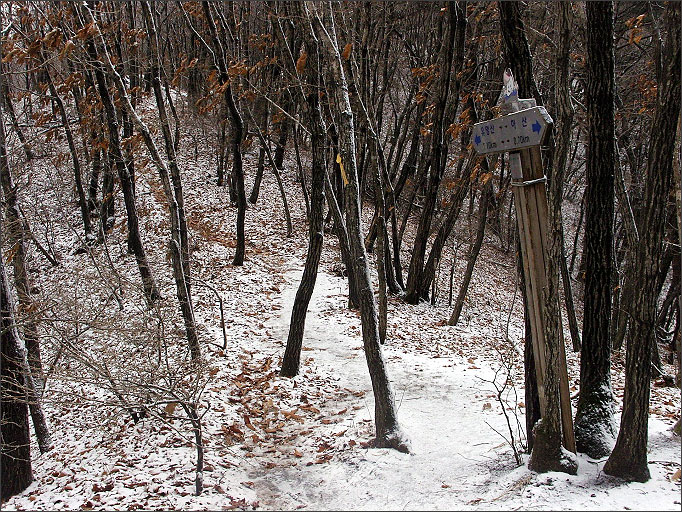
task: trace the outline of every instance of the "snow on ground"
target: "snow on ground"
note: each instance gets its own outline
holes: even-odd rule
[[[284,392],[272,397],[274,407],[303,419],[301,407],[315,413],[300,422],[290,420],[285,428],[290,444],[279,444],[274,438],[260,445],[245,443],[253,457],[239,457],[230,451],[222,458],[216,448],[209,447],[207,489],[199,499],[191,495],[192,449],[168,450],[169,431],[144,443],[147,428],[127,425],[118,436],[133,437],[135,450],[122,454],[116,463],[93,436],[78,440],[79,454],[59,454],[66,441],[61,439],[54,453],[38,459],[36,470],[38,479],[26,493],[7,504],[7,508],[136,508],[209,508],[242,505],[267,509],[398,510],[423,509],[607,509],[674,510],[680,508],[679,483],[669,482],[670,470],[679,459],[680,443],[660,420],[651,419],[651,481],[645,484],[623,484],[600,473],[604,461],[593,461],[581,456],[578,476],[555,473],[536,475],[523,466],[516,468],[508,445],[493,430],[506,431],[498,405],[489,399],[493,369],[488,363],[471,364],[459,355],[435,357],[396,345],[384,346],[402,426],[411,438],[413,451],[408,455],[385,449],[365,449],[361,445],[372,437],[373,403],[370,384],[359,335],[359,317],[343,309],[346,287],[342,278],[320,273],[308,316],[303,355],[303,374],[292,380],[271,376],[271,384]],[[287,333],[290,311],[300,275],[298,269],[285,272],[282,294],[275,300],[284,307],[264,325],[273,335],[261,348],[262,353],[281,353]],[[218,408],[207,422],[207,431],[223,421]],[[253,435],[262,436],[264,431],[255,426]],[[252,347],[264,340],[249,340]],[[74,456],[82,461],[74,468]],[[93,478],[100,472],[109,478]]]
[[[102,382],[85,377],[89,370],[81,359],[59,359],[46,393],[46,409],[53,432],[55,449],[42,456],[34,449],[34,482],[25,492],[2,505],[4,510],[127,509],[330,509],[404,510],[447,509],[680,510],[680,481],[671,478],[680,467],[680,439],[669,430],[680,409],[679,389],[653,387],[649,452],[651,481],[626,484],[601,474],[604,462],[580,456],[578,476],[553,473],[538,475],[528,471],[526,454],[518,467],[509,444],[509,430],[493,381],[499,386],[510,376],[502,398],[518,445],[526,441],[516,424],[524,425],[520,296],[514,294],[514,255],[501,252],[489,236],[476,267],[460,324],[453,328],[444,324],[451,312],[445,301],[452,251],[443,256],[438,304],[410,306],[390,297],[387,342],[383,349],[401,423],[412,442],[412,454],[366,447],[373,434],[373,402],[357,312],[346,309],[346,281],[336,273],[340,265],[335,237],[327,235],[316,288],[307,317],[300,375],[290,380],[278,376],[292,307],[305,256],[307,235],[302,199],[291,161],[284,175],[294,224],[294,236],[286,238],[281,202],[273,177],[266,171],[259,203],[247,211],[247,261],[243,267],[232,267],[235,209],[229,205],[227,190],[214,187],[209,135],[196,154],[185,136],[182,165],[194,260],[193,275],[213,285],[224,300],[227,343],[225,351],[216,296],[197,280],[193,290],[208,379],[199,401],[205,447],[204,490],[194,497],[196,452],[191,431],[179,408],[165,403],[153,407],[154,415],[134,424]],[[27,211],[34,219],[51,218],[56,250],[62,254],[62,264],[53,270],[35,256],[35,277],[43,298],[66,297],[54,310],[79,313],[77,320],[91,323],[81,342],[92,344],[94,361],[112,351],[124,371],[136,363],[126,363],[131,344],[155,342],[143,337],[153,323],[142,309],[134,260],[126,253],[124,222],[110,236],[107,254],[100,245],[89,255],[74,255],[78,210],[66,201],[71,191],[46,160],[24,170],[32,175],[19,181],[36,190],[23,192]],[[164,257],[168,234],[162,194],[154,170],[141,168],[137,181],[146,247],[163,294],[170,351],[183,346],[169,267]],[[613,370],[615,398],[622,401],[623,355],[615,355]],[[567,353],[572,394],[577,390],[578,354]],[[455,265],[455,295],[465,263],[466,232],[459,233],[465,241]],[[123,307],[119,311],[103,282],[118,283]],[[249,187],[255,171],[252,151],[245,160]],[[46,339],[45,360],[54,360],[54,352]],[[106,322],[112,322],[119,331],[106,332]],[[409,229],[403,247],[411,245]]]

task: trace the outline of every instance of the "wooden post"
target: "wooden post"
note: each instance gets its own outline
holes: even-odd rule
[[[507,105],[512,112],[504,116],[474,125],[474,147],[479,154],[497,153],[509,151],[509,164],[511,172],[521,249],[533,344],[541,416],[545,417],[547,404],[544,384],[547,369],[546,348],[550,344],[557,344],[558,361],[559,395],[563,442],[564,447],[571,452],[576,453],[563,334],[561,326],[558,339],[547,339],[543,315],[544,305],[543,291],[547,286],[547,268],[548,206],[540,145],[547,128],[553,121],[544,108],[535,106],[533,100],[516,100],[513,105]],[[531,107],[518,110],[520,105]]]
[[[513,180],[518,183],[526,183],[527,185],[513,187],[518,221],[521,238],[522,258],[526,275],[526,287],[533,338],[533,350],[535,358],[541,415],[544,415],[545,406],[544,387],[544,375],[546,370],[545,347],[548,343],[559,343],[559,363],[558,367],[563,443],[566,449],[576,453],[563,334],[561,328],[559,340],[545,340],[545,328],[542,310],[542,291],[547,285],[546,269],[548,224],[548,207],[540,147],[535,146],[521,151],[510,153],[510,164]]]

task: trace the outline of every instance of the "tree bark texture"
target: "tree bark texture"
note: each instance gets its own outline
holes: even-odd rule
[[[571,131],[574,114],[570,96],[569,70],[570,64],[570,47],[571,5],[567,3],[557,3],[559,22],[559,47],[556,55],[555,68],[555,102],[557,111],[555,123],[557,136],[555,148],[554,165],[548,192],[549,207],[554,213],[554,217],[560,224],[551,226],[553,237],[561,237],[559,261],[567,314],[574,351],[579,351],[581,346],[580,334],[576,317],[570,276],[566,260],[562,219],[562,204],[566,164],[571,142]]]
[[[630,330],[627,338],[625,394],[619,434],[614,448],[604,467],[604,472],[628,480],[645,481],[651,478],[647,463],[648,421],[651,368],[651,344],[655,342],[656,297],[656,281],[659,273],[667,200],[672,190],[672,164],[675,141],[669,134],[675,133],[677,119],[680,114],[680,60],[681,56],[680,19],[680,3],[668,2],[665,9],[664,20],[667,32],[661,80],[658,86],[656,107],[652,126],[657,127],[651,134],[647,165],[644,198],[645,207],[642,212],[640,224],[640,243],[637,248],[636,257],[638,300],[632,305]]]
[[[540,95],[534,80],[532,57],[526,36],[518,2],[498,2],[501,29],[506,60],[518,84],[518,93],[520,98],[532,98],[539,99]],[[520,284],[524,302],[525,346],[524,358],[525,378],[525,392],[527,408],[533,404],[534,410],[528,409],[526,413],[526,426],[529,452],[533,448],[534,442],[533,428],[541,416],[539,398],[540,392],[537,381],[535,368],[536,364],[532,348],[534,343],[530,319],[530,303],[531,297],[527,297],[527,287],[524,280],[531,278],[524,271],[522,262],[521,245],[518,244]]]
[[[575,421],[577,449],[595,459],[609,455],[615,436],[610,370],[611,348],[610,337],[614,208],[615,192],[614,185],[615,153],[613,15],[613,2],[587,3],[587,45],[588,67],[587,89],[588,141],[586,171],[586,212],[584,246],[584,259],[586,266],[584,298],[584,312],[580,375],[580,393]]]
[[[506,59],[518,84],[519,98],[536,98],[538,105],[542,104],[541,95],[535,82],[532,61],[532,57],[520,11],[521,3],[503,1],[498,3],[499,12]]]
[[[515,193],[519,226],[519,233],[523,248],[526,291],[529,301],[529,311],[532,315],[533,339],[536,372],[542,417],[533,429],[533,448],[528,468],[538,472],[556,471],[577,474],[577,460],[571,451],[575,451],[574,444],[562,332],[560,324],[557,259],[551,260],[558,254],[557,240],[550,240],[546,219],[549,215],[544,185],[540,183],[532,185],[522,185]],[[537,179],[542,175],[544,169],[539,145],[521,151],[519,155],[525,181]],[[566,448],[562,446],[562,437]]]

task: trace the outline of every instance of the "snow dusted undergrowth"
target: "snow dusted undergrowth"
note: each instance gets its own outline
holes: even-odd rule
[[[284,176],[294,221],[294,236],[286,238],[280,199],[271,174],[266,173],[259,203],[247,211],[247,260],[243,267],[232,267],[235,209],[229,206],[227,191],[213,185],[210,148],[199,146],[199,159],[185,137],[182,165],[189,222],[192,231],[194,275],[212,284],[224,299],[228,347],[224,352],[216,297],[205,287],[194,287],[195,304],[209,380],[201,399],[206,462],[203,494],[194,497],[195,451],[187,424],[177,419],[145,419],[135,425],[101,387],[60,377],[64,362],[59,362],[46,394],[45,404],[53,431],[54,449],[42,456],[34,449],[34,483],[23,493],[3,505],[3,509],[299,509],[543,509],[680,510],[680,482],[671,478],[680,466],[680,439],[669,430],[680,407],[679,389],[653,387],[649,455],[652,478],[648,483],[626,484],[600,473],[605,461],[579,456],[578,476],[529,472],[526,454],[518,467],[507,442],[508,428],[492,380],[502,385],[507,373],[500,371],[502,356],[512,357],[510,381],[516,384],[505,396],[512,425],[524,424],[520,297],[514,298],[514,255],[501,253],[490,235],[479,258],[460,325],[447,327],[447,265],[443,265],[438,305],[408,306],[396,298],[389,299],[388,340],[383,349],[396,400],[400,423],[411,439],[413,454],[366,447],[373,434],[373,398],[363,351],[358,312],[346,309],[347,284],[336,272],[341,265],[335,238],[327,235],[315,293],[307,317],[300,376],[289,380],[278,376],[292,306],[305,258],[307,234],[301,195],[291,161]],[[47,162],[28,169],[37,188],[42,171],[52,185],[37,201],[52,217],[62,264],[54,270],[34,256],[35,278],[45,296],[67,286],[81,299],[84,318],[97,309],[87,303],[97,276],[87,255],[72,255],[78,223],[76,209],[60,210],[54,206],[69,190]],[[138,175],[138,192],[145,243],[165,297],[174,311],[170,268],[164,258],[168,230],[153,168]],[[126,281],[139,280],[133,258],[125,252],[125,228],[111,234],[109,257],[100,246],[92,252],[95,262],[111,257]],[[623,354],[614,359],[613,373],[615,397],[622,402]],[[579,369],[578,355],[568,352],[571,392],[575,394]],[[249,187],[255,172],[252,152],[245,161]],[[125,316],[110,304],[105,311],[125,326]],[[89,342],[114,343],[120,335],[112,333]],[[455,271],[455,288],[465,264],[460,255]],[[504,335],[510,308],[509,343]],[[128,297],[124,313],[135,313]]]

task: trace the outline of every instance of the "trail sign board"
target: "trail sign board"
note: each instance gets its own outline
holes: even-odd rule
[[[523,148],[541,145],[548,125],[553,122],[551,117],[543,106],[536,106],[483,122],[476,123],[473,127],[473,137],[474,147],[478,154],[484,154],[511,151]]]

